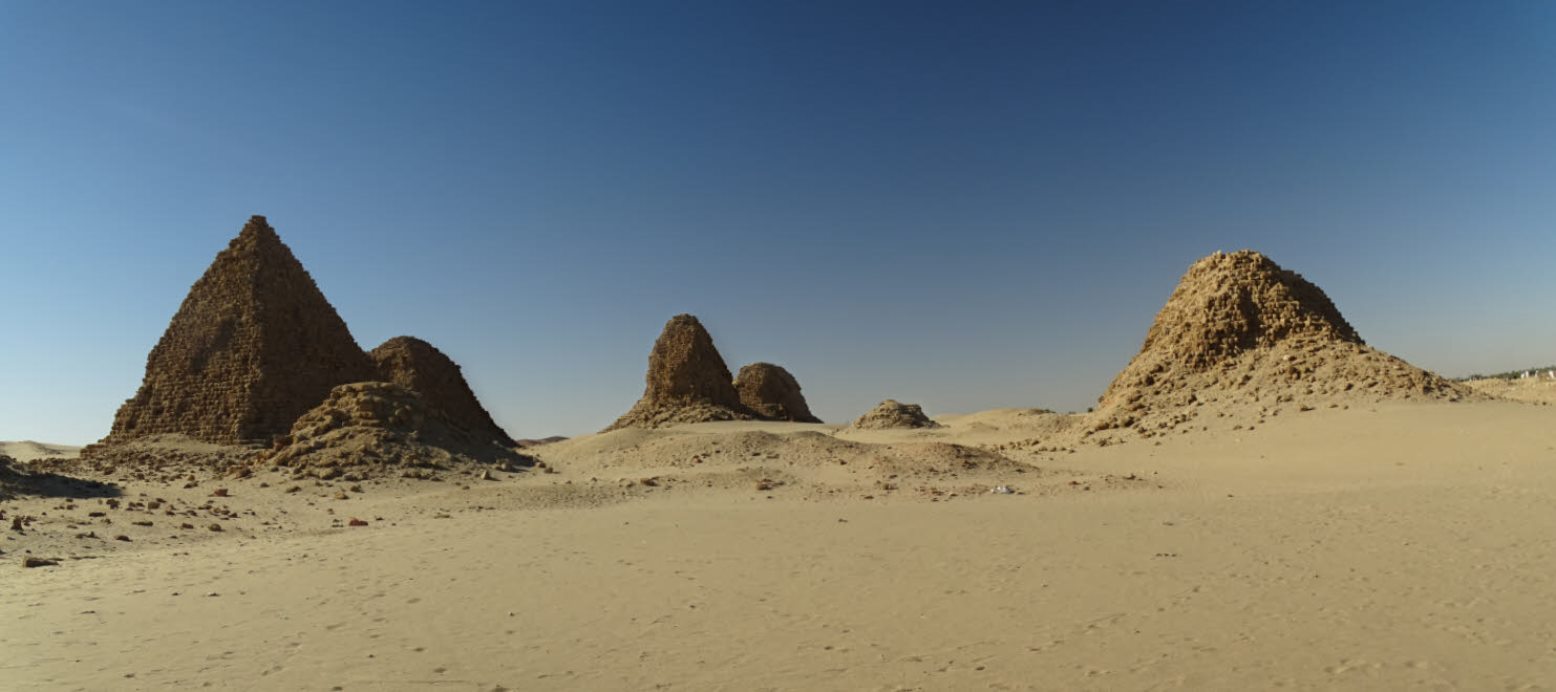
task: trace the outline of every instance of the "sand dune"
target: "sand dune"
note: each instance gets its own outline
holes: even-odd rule
[[[1068,453],[1006,452],[1008,461],[921,483],[953,485],[1004,481],[1048,490],[1025,495],[963,494],[953,498],[879,489],[889,457],[928,459],[1027,435],[1025,420],[1044,416],[1007,410],[946,418],[932,442],[901,430],[899,439],[865,442],[832,435],[828,426],[748,422],[615,432],[539,447],[554,473],[505,474],[500,482],[373,482],[336,500],[337,485],[317,481],[293,493],[277,474],[221,481],[229,497],[211,498],[214,485],[124,487],[124,499],[230,507],[223,532],[169,528],[133,524],[128,509],[107,509],[102,500],[31,499],[7,504],[7,513],[41,515],[35,526],[0,543],[8,560],[68,548],[103,557],[39,569],[9,569],[0,604],[0,666],[14,689],[167,689],[171,688],[348,689],[1268,689],[1538,688],[1556,683],[1556,552],[1549,528],[1556,525],[1556,409],[1509,402],[1396,404],[1289,414],[1243,434],[1191,434]],[[719,474],[790,478],[791,484],[761,492],[747,482],[700,484]],[[87,528],[130,535],[99,550],[68,536]],[[646,486],[636,480],[653,473],[670,482]]]
[[[21,461],[32,461],[42,459],[70,459],[75,457],[79,454],[81,447],[75,446],[46,443],[25,440],[10,442],[0,441],[0,455],[8,456]]]

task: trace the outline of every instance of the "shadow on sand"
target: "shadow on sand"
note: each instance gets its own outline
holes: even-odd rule
[[[82,499],[120,497],[123,493],[122,489],[114,484],[77,478],[43,470],[22,470],[0,462],[0,501],[23,497],[70,498]]]

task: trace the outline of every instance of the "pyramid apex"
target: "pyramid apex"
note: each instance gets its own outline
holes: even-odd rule
[[[278,238],[278,236],[273,228],[269,224],[266,217],[262,215],[253,215],[244,225],[238,236],[240,238],[260,237],[273,238]]]

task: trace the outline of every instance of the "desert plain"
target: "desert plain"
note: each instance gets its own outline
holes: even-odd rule
[[[604,432],[564,440],[514,441],[493,424],[446,356],[416,339],[361,352],[341,326],[327,357],[278,335],[243,292],[267,289],[238,275],[306,277],[260,218],[245,229],[191,293],[107,438],[86,450],[22,441],[0,448],[0,688],[24,690],[306,689],[327,690],[1144,690],[1349,689],[1535,690],[1556,687],[1556,414],[1556,380],[1452,382],[1368,347],[1318,288],[1256,253],[1215,254],[1190,268],[1131,361],[1088,413],[1015,408],[942,415],[890,400],[855,421],[814,422],[799,390],[804,375],[765,364],[731,373],[696,317],[673,317],[650,353],[644,398]],[[281,386],[259,363],[291,349],[320,364]],[[177,349],[215,342],[250,351],[185,358]],[[334,309],[298,288],[313,311]]]

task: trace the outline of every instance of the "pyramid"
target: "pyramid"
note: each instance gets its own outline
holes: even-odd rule
[[[757,417],[742,404],[727,366],[715,347],[711,337],[695,316],[682,314],[669,319],[651,351],[644,395],[629,411],[605,430],[632,427],[655,427],[683,423],[749,419]]]
[[[857,429],[928,429],[942,427],[924,413],[921,406],[914,404],[907,404],[890,399],[883,401],[854,422],[852,426]]]
[[[285,434],[300,415],[321,402],[335,385],[374,378],[373,365],[307,272],[262,216],[253,216],[194,285],[149,357],[141,389],[119,409],[105,445],[171,432],[218,444],[268,443],[274,436]]]
[[[797,381],[785,368],[769,363],[759,362],[744,366],[740,369],[734,384],[742,403],[755,413],[767,419],[798,422],[817,423],[822,422],[811,413]]]
[[[442,352],[423,340],[407,336],[391,338],[369,353],[377,369],[379,379],[400,385],[418,393],[429,407],[441,411],[450,423],[477,436],[512,447],[515,441],[494,422],[490,415],[482,406],[463,376],[460,367]]]
[[[399,384],[373,381],[344,384],[333,388],[324,401],[299,417],[287,435],[278,439],[277,446],[260,454],[259,463],[292,469],[295,474],[327,479],[342,478],[353,480],[391,475],[419,478],[435,478],[440,471],[467,471],[495,464],[509,471],[531,464],[531,460],[485,434],[471,431],[455,423],[441,410],[430,405],[419,393]]]
[[[1303,410],[1355,400],[1428,399],[1456,400],[1471,394],[1465,388],[1368,346],[1320,288],[1255,251],[1212,254],[1191,266],[1155,319],[1138,354],[1112,381],[1092,416],[1092,429],[1131,428],[1150,435],[1171,430],[1195,418],[1205,405],[1220,404],[1220,416],[1235,419],[1257,416],[1288,406]]]

